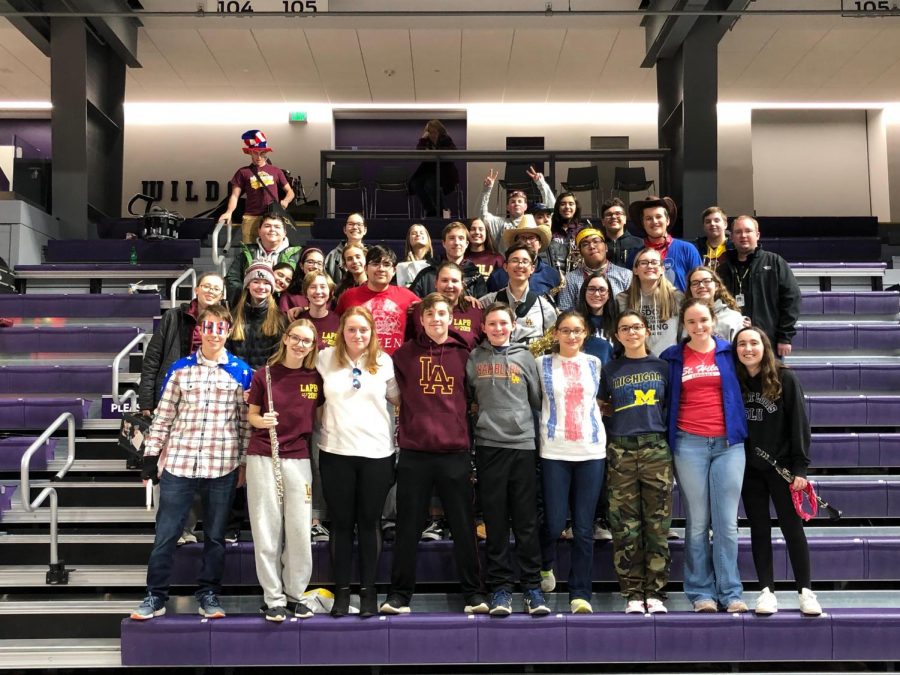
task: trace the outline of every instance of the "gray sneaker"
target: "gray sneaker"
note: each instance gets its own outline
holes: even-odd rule
[[[278,622],[283,622],[287,617],[287,611],[285,607],[279,606],[273,606],[266,609],[264,613],[265,618],[267,621]]]
[[[227,615],[222,607],[216,594],[212,592],[208,592],[198,598],[199,608],[199,614],[205,618],[212,619],[223,618]]]
[[[165,602],[160,598],[149,594],[136,609],[131,613],[130,618],[134,620],[147,620],[166,614]]]

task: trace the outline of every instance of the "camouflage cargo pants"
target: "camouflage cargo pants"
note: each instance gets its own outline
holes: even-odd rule
[[[671,522],[673,475],[673,464],[670,449],[664,438],[657,433],[643,436],[610,438],[607,449],[609,508],[609,521],[613,537],[614,555],[613,560],[623,596],[630,599],[649,597],[665,598],[664,588],[668,582],[670,558],[667,535]]]

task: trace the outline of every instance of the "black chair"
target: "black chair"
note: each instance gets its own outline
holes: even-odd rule
[[[597,167],[593,165],[586,167],[574,167],[568,169],[567,181],[561,183],[563,190],[574,193],[581,192],[591,192],[595,190],[600,190],[599,181],[599,173]],[[601,191],[600,198],[601,202],[603,196]]]
[[[339,191],[343,190],[348,191],[352,190],[359,192],[361,201],[361,207],[360,211],[364,217],[368,217],[368,203],[366,186],[363,184],[361,174],[361,166],[358,164],[343,164],[335,163],[332,168],[331,176],[326,179],[327,187]],[[332,216],[337,216],[336,203],[337,199],[335,197],[335,206],[332,211]]]
[[[527,172],[530,167],[536,164],[532,162],[518,163],[514,162],[507,162],[504,178],[497,180],[502,188],[507,192],[518,190],[525,192],[528,202],[540,201],[540,193],[533,180],[529,177]]]
[[[629,168],[631,167],[616,167],[614,173],[614,191],[626,193],[648,191],[649,195],[650,188],[656,183],[652,180],[648,181],[643,167]]]
[[[406,217],[411,218],[410,196],[408,190],[409,171],[405,167],[397,166],[383,166],[379,170],[375,178],[374,183],[372,217],[377,219],[378,215],[378,195],[379,191],[384,192],[403,193],[405,197],[407,206]],[[388,215],[403,215],[401,214],[385,214]]]

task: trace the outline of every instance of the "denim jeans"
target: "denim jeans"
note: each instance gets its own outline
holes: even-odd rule
[[[193,502],[195,493],[199,492],[202,502],[204,545],[202,565],[198,581],[197,597],[213,592],[219,593],[224,569],[225,547],[224,535],[230,512],[238,471],[234,471],[216,479],[183,478],[164,470],[160,479],[159,505],[157,509],[155,542],[148,562],[147,581],[147,593],[166,601],[169,593],[170,579],[176,545]]]
[[[678,431],[674,451],[675,469],[686,516],[684,590],[690,602],[712,599],[725,608],[732,601],[741,599],[742,587],[738,566],[737,514],[745,465],[744,443],[728,445],[726,437],[704,437]],[[713,532],[712,545],[709,539],[710,525]]]
[[[570,488],[572,493],[572,507],[573,535],[568,589],[570,601],[578,598],[590,601],[592,593],[593,553],[594,549],[593,530],[594,515],[603,481],[606,459],[575,461],[541,459],[544,509],[544,521],[541,533],[542,557],[542,570],[552,569],[556,556],[556,549],[559,536],[565,527],[569,504]]]

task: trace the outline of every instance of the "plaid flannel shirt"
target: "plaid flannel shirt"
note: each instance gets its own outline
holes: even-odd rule
[[[243,395],[251,380],[253,370],[245,363],[225,350],[217,363],[206,359],[198,352],[175,362],[168,372],[162,395],[154,416],[145,446],[145,455],[158,455],[165,449],[166,456],[161,468],[177,476],[188,478],[217,478],[228,474],[244,461],[250,434],[246,405]]]

